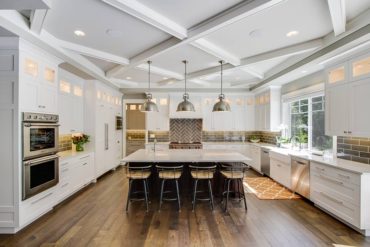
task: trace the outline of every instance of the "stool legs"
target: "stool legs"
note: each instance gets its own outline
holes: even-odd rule
[[[163,199],[163,193],[165,181],[164,178],[161,183],[160,199],[159,208],[159,212],[161,209],[161,207]]]
[[[208,180],[209,194],[211,205],[212,211],[214,210],[214,206],[213,197],[212,189],[211,180]]]
[[[126,213],[128,210],[129,203],[130,201],[131,193],[131,189],[133,180],[130,179],[129,182],[128,194],[127,198],[126,207]]]
[[[192,204],[193,204],[192,212],[193,211],[194,213],[196,201],[197,187],[198,183],[198,179],[197,178],[194,182],[193,198]]]
[[[181,207],[180,196],[178,182],[177,178],[175,181],[176,185],[177,195],[178,207],[178,211],[181,211]]]
[[[143,180],[144,191],[145,197],[146,208],[146,212],[147,212],[149,211],[148,200],[147,187],[146,180]]]
[[[242,196],[244,200],[245,210],[247,210],[247,206],[245,192],[243,185],[243,181],[241,180],[240,179],[241,184],[242,194]]]
[[[229,178],[227,181],[227,191],[225,207],[225,213],[227,211],[228,199],[229,199],[230,185],[231,180]]]

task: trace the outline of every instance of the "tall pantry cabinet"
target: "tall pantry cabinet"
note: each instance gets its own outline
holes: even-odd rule
[[[119,165],[122,157],[122,130],[116,130],[116,116],[122,116],[122,95],[119,91],[109,87],[98,81],[92,80],[90,81],[86,81],[85,88],[85,114],[84,128],[86,133],[91,136],[90,148],[95,149],[95,166],[96,178]]]

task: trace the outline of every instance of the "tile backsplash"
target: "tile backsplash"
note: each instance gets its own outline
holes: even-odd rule
[[[350,137],[338,137],[337,140],[337,157],[343,159],[350,160],[367,164],[370,164],[370,138]]]
[[[126,139],[129,140],[145,140],[146,131],[144,130],[127,130],[126,135]]]
[[[170,119],[170,142],[202,142],[202,126],[203,120],[201,119]]]
[[[71,140],[72,135],[71,134],[67,134],[65,135],[61,135],[59,136],[58,151],[60,152],[70,150],[72,149],[72,138]]]
[[[276,144],[276,136],[280,136],[281,134],[280,132],[258,131],[203,131],[203,141],[206,142],[239,142],[243,140],[243,135],[245,139],[245,141],[249,141],[252,136],[256,136],[260,138],[261,142],[267,143]]]
[[[170,131],[148,131],[148,142],[153,142],[155,138],[157,141],[158,142],[169,142],[169,137],[170,139],[169,132]]]

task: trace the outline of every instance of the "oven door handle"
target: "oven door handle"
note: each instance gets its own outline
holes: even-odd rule
[[[47,123],[26,123],[28,122],[24,123],[24,127],[40,126],[46,126],[55,127],[59,127],[60,125],[61,124]]]
[[[24,164],[26,166],[31,166],[35,164],[37,164],[41,162],[55,159],[57,159],[60,157],[57,155],[50,155],[48,156],[36,159],[31,160],[29,161],[25,161]]]

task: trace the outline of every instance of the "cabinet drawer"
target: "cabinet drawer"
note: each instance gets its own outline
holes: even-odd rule
[[[57,201],[59,202],[64,200],[65,199],[72,193],[73,189],[70,178],[60,182],[58,186],[58,190],[57,197],[58,197]]]
[[[321,174],[325,174],[327,176],[337,179],[344,182],[348,182],[356,185],[360,185],[361,179],[361,175],[359,174],[354,173],[346,171],[333,167],[327,166],[329,165],[324,165],[313,162],[311,162],[311,171],[314,172]]]
[[[291,187],[291,169],[290,164],[285,163],[280,161],[273,158],[274,159],[270,159],[270,176],[277,182],[289,188]]]
[[[271,151],[269,153],[270,158],[276,160],[280,161],[286,164],[289,164],[290,165],[291,160],[289,155],[286,155],[278,153]]]
[[[358,206],[360,205],[360,186],[356,185],[346,182],[340,180],[326,175],[315,172],[314,171],[311,175],[311,186],[315,188],[315,187],[319,187],[323,190],[344,201],[350,202]]]
[[[317,187],[311,188],[311,200],[316,204],[325,209],[329,212],[333,214],[347,222],[357,227],[360,227],[360,210],[359,206],[358,206],[335,197],[335,196],[323,191],[318,185]]]

